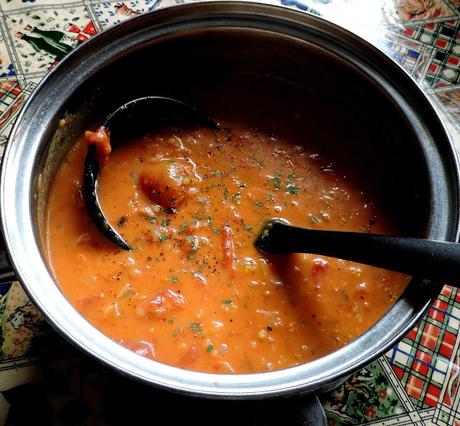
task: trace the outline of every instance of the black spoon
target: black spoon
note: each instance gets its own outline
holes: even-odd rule
[[[407,237],[397,237],[364,233],[318,230],[295,227],[279,220],[271,220],[266,223],[255,242],[256,249],[268,254],[307,253],[311,253],[335,257],[396,271],[411,275],[417,275],[424,278],[454,283],[460,279],[460,244]]]
[[[194,107],[186,103],[172,98],[153,96],[148,97],[138,98],[124,104],[118,108],[107,117],[102,127],[110,132],[110,138],[112,147],[126,139],[145,134],[159,127],[176,122],[185,122],[195,124],[200,124],[216,130],[219,126],[211,119],[200,112]],[[130,246],[120,234],[112,226],[105,216],[100,205],[97,193],[100,166],[97,160],[96,145],[89,145],[84,167],[84,185],[83,189],[86,206],[92,220],[101,233],[118,246],[126,250],[131,250]]]

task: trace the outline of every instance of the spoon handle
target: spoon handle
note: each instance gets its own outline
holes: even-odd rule
[[[268,254],[309,253],[324,255],[348,260],[396,271],[410,275],[417,275],[425,278],[448,282],[454,286],[456,281],[460,287],[460,244],[407,237],[398,237],[375,234],[364,233],[318,230],[295,227],[273,219],[267,223],[255,243],[257,249]]]

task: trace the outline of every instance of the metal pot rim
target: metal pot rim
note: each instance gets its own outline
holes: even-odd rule
[[[244,375],[220,375],[187,371],[146,359],[122,347],[101,333],[80,316],[59,290],[45,265],[36,236],[32,215],[33,179],[33,168],[40,140],[46,138],[47,121],[55,99],[59,99],[58,85],[69,84],[69,90],[82,82],[69,80],[71,75],[75,77],[96,50],[109,59],[120,55],[131,34],[149,31],[159,37],[185,27],[212,22],[216,25],[222,25],[226,22],[237,23],[273,22],[277,29],[283,27],[299,34],[308,30],[341,39],[360,49],[390,74],[396,84],[409,86],[412,96],[420,102],[419,110],[426,114],[426,121],[420,131],[427,131],[428,125],[438,134],[436,145],[441,154],[431,160],[433,169],[441,166],[444,180],[450,183],[446,189],[439,188],[440,194],[435,194],[437,202],[448,200],[454,208],[438,220],[435,216],[431,225],[432,236],[455,242],[458,238],[458,199],[459,175],[455,152],[447,133],[429,100],[412,79],[395,63],[374,47],[351,33],[317,17],[280,7],[261,4],[237,2],[215,2],[182,5],[158,11],[126,21],[96,36],[77,49],[58,65],[39,85],[24,107],[13,129],[3,159],[0,187],[0,202],[5,240],[14,266],[30,297],[52,324],[68,339],[105,363],[130,376],[177,391],[211,397],[238,398],[253,398],[312,391],[346,376],[386,351],[405,335],[422,316],[435,297],[441,285],[433,283],[434,288],[417,307],[403,298],[369,331],[340,350],[318,360],[292,368],[272,372]],[[118,40],[121,46],[114,48],[113,40]]]

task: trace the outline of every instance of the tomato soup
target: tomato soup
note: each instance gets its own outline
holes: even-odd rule
[[[263,224],[270,218],[281,218],[302,227],[395,234],[399,226],[388,206],[384,207],[378,195],[381,182],[366,176],[366,168],[356,167],[363,162],[347,157],[335,141],[311,140],[306,133],[305,116],[299,120],[295,112],[282,112],[279,124],[274,123],[275,117],[266,115],[254,125],[252,113],[219,115],[220,129],[173,127],[131,140],[116,147],[100,174],[99,195],[105,214],[132,247],[131,253],[120,249],[104,238],[90,221],[82,196],[83,166],[88,144],[83,137],[67,155],[54,180],[49,198],[47,221],[47,247],[50,266],[65,295],[93,325],[117,342],[141,355],[181,368],[216,373],[254,373],[280,369],[308,362],[340,348],[370,328],[394,303],[407,285],[408,277],[394,272],[313,254],[299,254],[268,257],[254,249],[254,241]],[[291,125],[284,122],[287,115],[293,119]]]

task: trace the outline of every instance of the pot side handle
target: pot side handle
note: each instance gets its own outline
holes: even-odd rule
[[[327,421],[324,409],[316,393],[302,397],[301,396],[297,402],[292,402],[291,406],[288,405],[287,415],[287,419],[289,419],[291,425],[306,426],[327,426]]]
[[[264,401],[259,405],[259,409],[256,416],[260,424],[268,426],[288,425],[291,426],[326,426],[327,422],[325,412],[319,399],[316,393],[311,394],[295,396],[284,398],[270,400],[270,402]]]
[[[0,284],[7,283],[17,280],[15,272],[9,260],[3,236],[3,230],[0,234]]]

